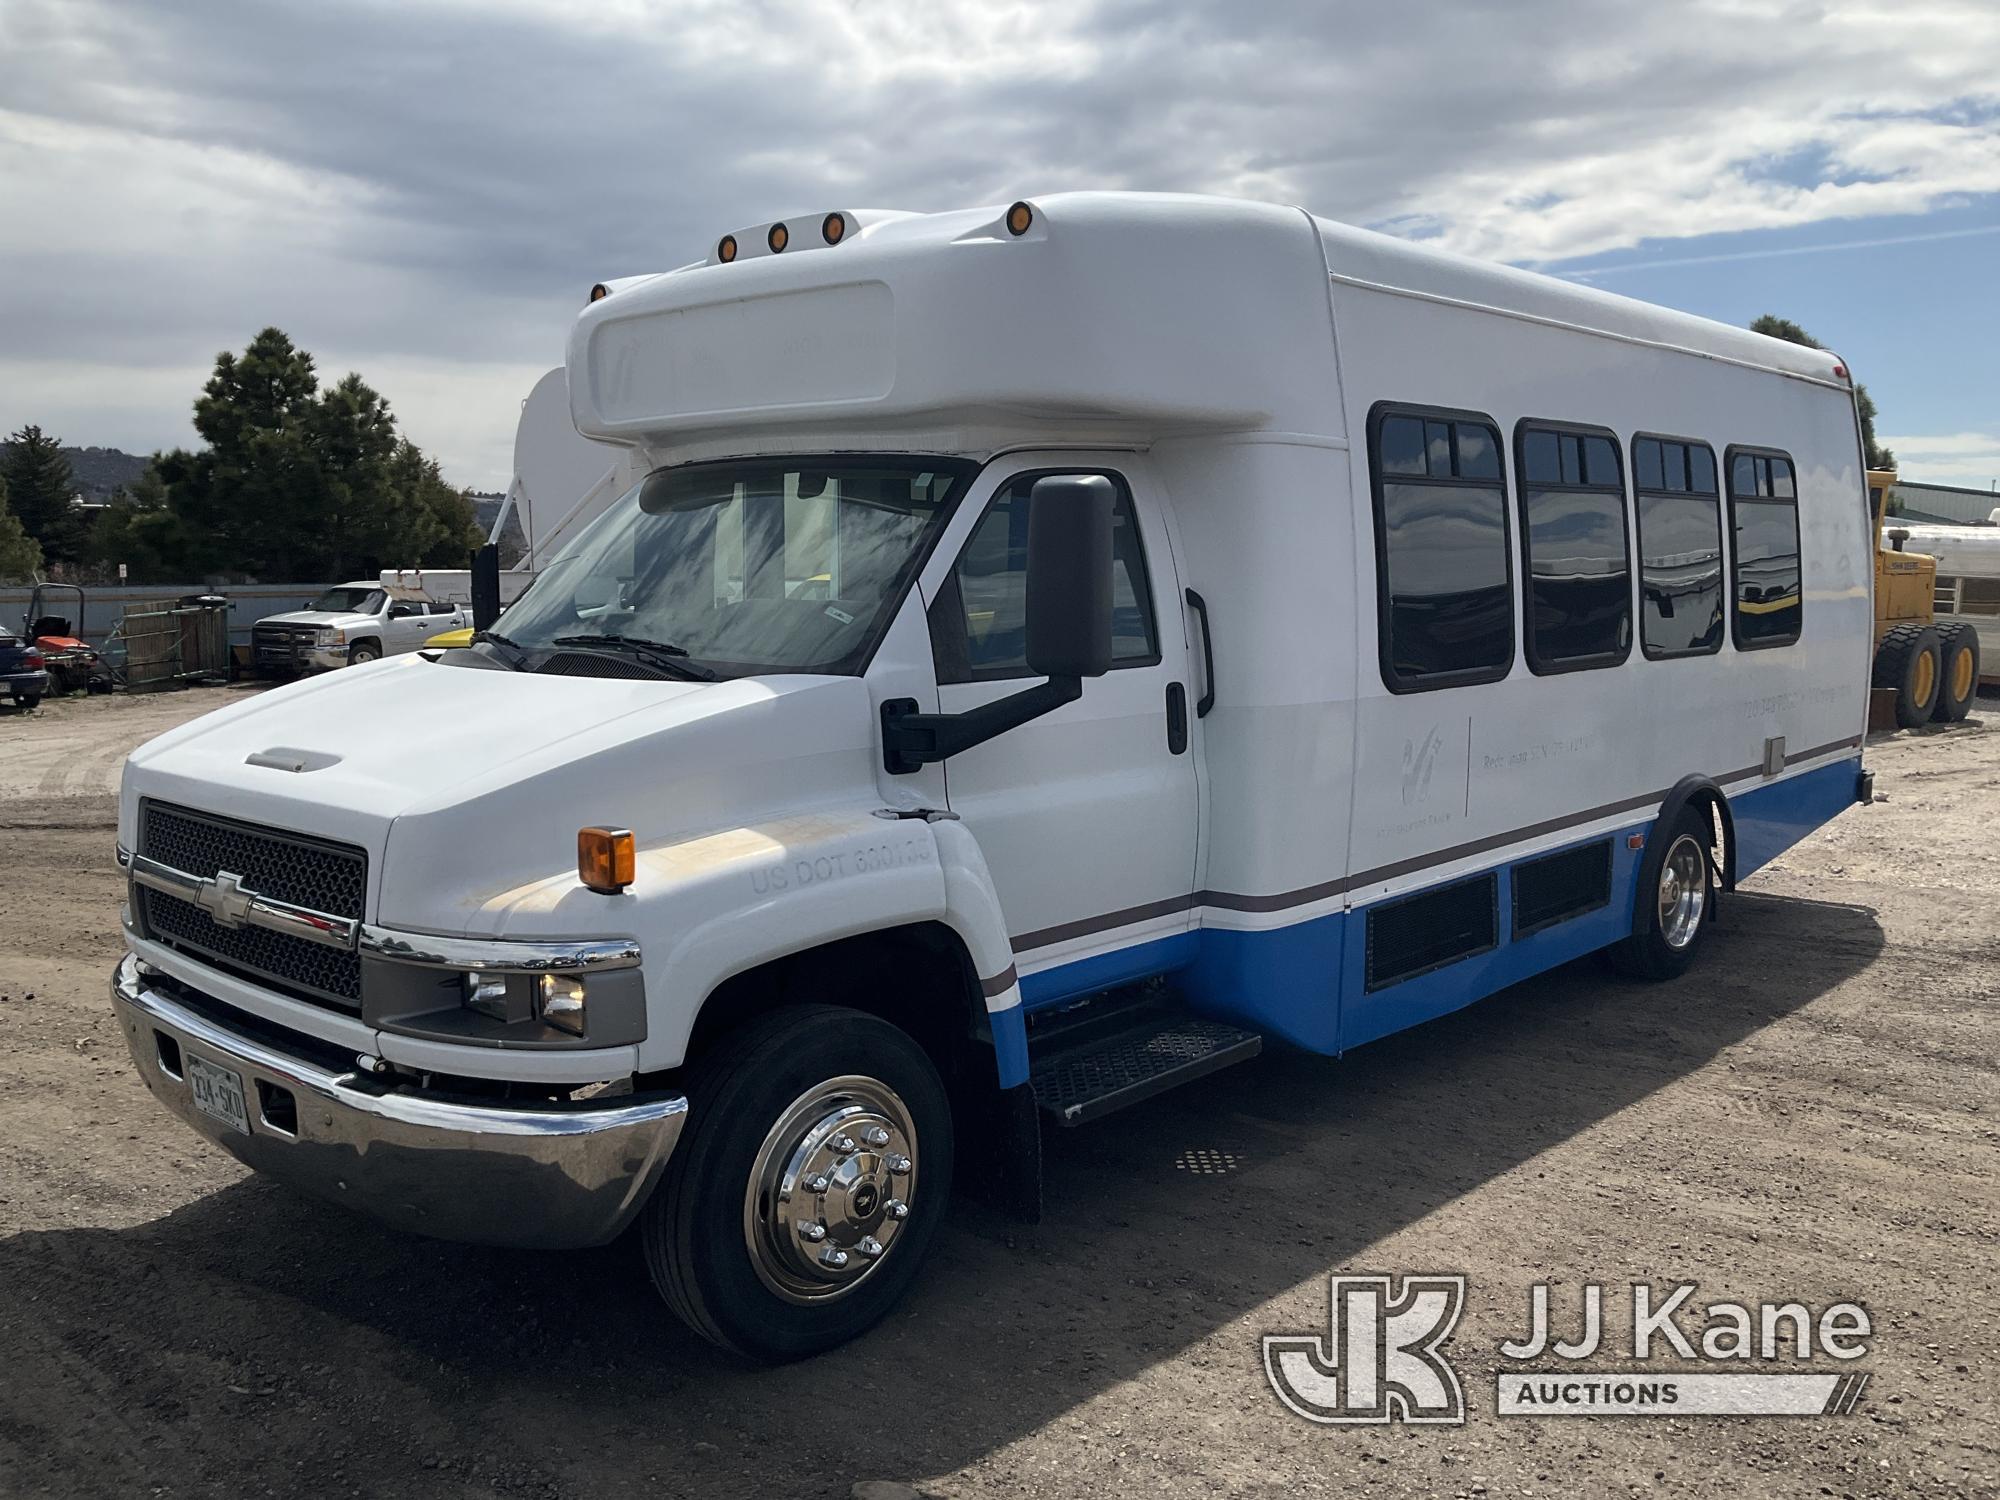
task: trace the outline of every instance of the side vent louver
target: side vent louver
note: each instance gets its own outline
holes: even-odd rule
[[[1366,914],[1366,989],[1372,992],[1494,948],[1498,942],[1497,877],[1490,873],[1368,908]]]
[[[1607,905],[1610,899],[1612,858],[1610,841],[1606,839],[1524,862],[1514,867],[1512,878],[1512,938],[1518,938]]]

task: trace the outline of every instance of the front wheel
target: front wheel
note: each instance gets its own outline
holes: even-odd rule
[[[354,645],[348,652],[348,665],[355,665],[379,659],[382,653],[380,647],[371,642],[365,642]]]
[[[1685,808],[1666,832],[1667,850],[1638,899],[1633,934],[1607,951],[1613,967],[1630,976],[1654,980],[1676,978],[1689,968],[1712,919],[1716,881],[1709,819],[1703,808]]]
[[[645,1254],[657,1287],[675,1313],[709,1340],[751,1359],[774,1363],[817,1354],[857,1336],[888,1314],[914,1278],[940,1224],[950,1189],[953,1157],[952,1120],[939,1074],[921,1047],[902,1030],[860,1011],[813,1005],[785,1007],[744,1025],[691,1067],[688,1124],[641,1223]]]

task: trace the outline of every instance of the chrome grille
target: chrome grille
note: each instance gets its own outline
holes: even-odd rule
[[[144,801],[140,808],[139,854],[184,873],[210,879],[225,869],[240,876],[246,890],[333,916],[361,918],[365,897],[368,858],[360,848],[242,822],[163,803]],[[314,1002],[357,1011],[360,1003],[359,955],[257,927],[226,928],[216,923],[205,909],[172,895],[134,885],[132,895],[143,930],[153,939]]]

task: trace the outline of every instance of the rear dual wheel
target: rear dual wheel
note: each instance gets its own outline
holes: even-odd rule
[[[1958,620],[1935,626],[1940,645],[1940,680],[1933,717],[1940,722],[1960,722],[1969,714],[1978,687],[1980,671],[1979,637],[1970,621]]]
[[[1939,633],[1930,626],[1905,624],[1890,628],[1877,647],[1872,674],[1873,688],[1896,690],[1895,712],[1899,727],[1914,728],[1929,722],[1937,705],[1942,677]]]
[[[1687,807],[1664,832],[1656,828],[1653,838],[1666,838],[1665,851],[1637,899],[1634,932],[1606,952],[1614,968],[1630,976],[1658,981],[1678,977],[1690,967],[1713,918],[1716,877],[1712,824],[1704,807]]]

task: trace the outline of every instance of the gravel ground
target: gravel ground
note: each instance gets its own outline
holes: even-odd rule
[[[842,1497],[869,1479],[930,1496],[1711,1494],[1837,1496],[2000,1494],[2000,1186],[2000,859],[2000,738],[1981,723],[1879,740],[1868,749],[1886,803],[1851,811],[1745,885],[1694,973],[1665,987],[1636,986],[1582,962],[1338,1062],[1278,1052],[1081,1131],[1048,1134],[1048,1215],[1034,1230],[960,1204],[917,1291],[892,1322],[851,1348],[786,1370],[746,1371],[681,1330],[653,1297],[631,1244],[569,1255],[512,1253],[400,1238],[255,1178],[163,1116],[132,1072],[103,991],[119,949],[111,787],[129,748],[236,689],[52,703],[38,716],[0,716],[0,1494]],[[1493,1415],[1497,1345],[1522,1327],[1529,1284],[1545,1278],[1573,1317],[1579,1281],[1701,1283],[1699,1299],[1860,1300],[1875,1320],[1865,1400],[1846,1418],[1524,1419]],[[1330,1271],[1465,1272],[1472,1291],[1448,1350],[1466,1380],[1471,1416],[1458,1428],[1312,1426],[1280,1407],[1261,1374],[1260,1334],[1325,1330]]]

